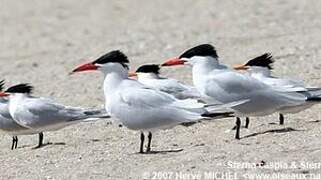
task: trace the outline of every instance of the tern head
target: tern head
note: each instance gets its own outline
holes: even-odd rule
[[[187,50],[178,57],[175,57],[168,60],[163,63],[162,66],[166,66],[181,65],[188,64],[193,65],[196,63],[204,61],[213,60],[213,59],[216,60],[218,59],[218,56],[214,46],[213,46],[209,44],[202,44]]]
[[[7,89],[4,93],[0,93],[0,96],[9,96],[11,94],[28,94],[28,95],[32,93],[33,87],[31,85],[24,83],[25,84],[21,84],[15,85]]]
[[[117,69],[117,67],[122,68],[127,70],[129,61],[126,55],[120,51],[119,50],[115,50],[110,52],[109,52],[95,60],[89,63],[82,64],[72,71],[72,73],[86,71],[99,70],[103,72],[108,72]]]
[[[274,69],[272,68],[272,64],[274,63],[274,60],[271,54],[270,53],[266,53],[262,55],[250,60],[245,64],[239,65],[235,65],[234,68],[236,70],[248,70],[246,69],[253,70],[270,70]]]
[[[146,75],[151,76],[158,76],[160,73],[160,66],[157,64],[146,64],[148,65],[143,65],[139,67],[136,71],[137,72],[129,72],[129,77],[133,77],[136,76],[138,77]]]

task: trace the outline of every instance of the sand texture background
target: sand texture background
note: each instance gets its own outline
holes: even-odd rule
[[[133,69],[141,64],[153,62],[160,63],[166,59],[179,54],[185,49],[201,43],[210,43],[216,46],[221,61],[229,65],[242,62],[266,52],[272,52],[276,59],[274,75],[303,79],[308,85],[321,86],[320,74],[321,64],[321,1],[282,0],[262,1],[230,1],[160,0],[150,1],[146,0],[136,1],[127,0],[115,1],[81,0],[30,0],[26,1],[10,0],[0,0],[0,77],[6,79],[7,86],[22,82],[32,83],[36,87],[34,95],[50,97],[64,104],[76,106],[102,107],[104,103],[102,88],[103,76],[99,73],[84,73],[72,76],[67,75],[76,65],[97,57],[111,50],[120,49],[128,55]],[[139,133],[112,125],[105,121],[78,124],[55,132],[46,132],[44,141],[52,143],[40,149],[31,149],[37,144],[38,136],[19,136],[18,150],[10,151],[11,137],[2,133],[0,137],[0,179],[141,179],[153,172],[193,173],[204,172],[236,172],[239,179],[245,179],[241,174],[248,173],[321,173],[321,168],[305,168],[300,166],[288,169],[238,168],[230,168],[224,165],[229,162],[245,162],[258,163],[262,161],[267,163],[278,162],[321,162],[321,136],[320,105],[299,114],[286,116],[285,126],[279,126],[277,113],[267,117],[253,118],[249,130],[241,130],[242,140],[234,140],[234,132],[229,131],[235,122],[234,118],[219,120],[209,123],[202,123],[189,127],[180,127],[155,133],[152,149],[161,153],[143,155],[137,154],[139,146]],[[187,67],[162,69],[162,75],[173,77],[191,84],[191,69]],[[179,152],[167,152],[165,151],[183,149]]]

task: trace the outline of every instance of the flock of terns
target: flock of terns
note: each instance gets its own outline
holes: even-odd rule
[[[152,134],[155,130],[171,128],[177,125],[191,125],[202,120],[210,120],[229,117],[236,117],[236,131],[235,138],[240,140],[241,117],[246,118],[246,129],[249,124],[249,117],[269,115],[276,112],[280,114],[280,124],[284,124],[284,114],[299,112],[321,102],[321,88],[306,87],[303,82],[298,80],[277,78],[271,75],[272,65],[274,61],[271,55],[267,53],[250,60],[246,64],[229,67],[221,63],[214,47],[209,44],[202,44],[184,51],[179,57],[171,58],[160,65],[156,64],[143,65],[134,72],[129,72],[129,61],[126,55],[118,50],[111,51],[95,60],[79,66],[73,70],[72,74],[85,71],[101,71],[104,76],[103,88],[105,97],[105,109],[101,110],[66,106],[59,104],[50,99],[32,96],[32,86],[28,84],[19,84],[3,90],[4,82],[0,82],[0,129],[13,136],[11,149],[17,148],[18,140],[18,135],[39,134],[39,147],[43,146],[43,132],[54,131],[79,122],[88,121],[113,117],[115,122],[134,130],[141,131],[139,153],[151,153],[151,146]],[[192,66],[193,87],[174,79],[162,77],[160,73],[160,68],[178,65],[187,65]],[[144,151],[145,133],[148,133],[146,151]],[[243,69],[246,73],[238,72]]]

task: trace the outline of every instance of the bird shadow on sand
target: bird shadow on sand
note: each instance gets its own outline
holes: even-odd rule
[[[235,126],[234,126],[229,130],[234,131],[238,128]],[[241,128],[242,129],[249,129],[247,127],[242,125]]]
[[[102,140],[98,139],[90,139],[91,142],[100,142]]]
[[[289,127],[285,127],[287,128],[277,129],[273,129],[261,132],[259,132],[247,135],[243,137],[242,138],[242,139],[245,138],[253,137],[259,135],[270,133],[283,133],[295,131],[303,131],[305,130],[300,130]]]
[[[279,125],[279,123],[273,122],[271,122],[267,124],[271,125]]]
[[[317,123],[321,122],[320,120],[311,120],[313,121],[308,121],[308,123]]]
[[[44,143],[42,146],[38,147],[38,146],[30,148],[34,150],[43,148],[47,146],[63,146],[67,144],[63,142],[56,142],[54,143],[50,142],[46,142],[48,143]],[[23,146],[20,148],[31,147],[31,145],[30,145],[25,145],[27,146]]]
[[[183,149],[175,149],[173,150],[167,150],[157,151],[153,151],[141,153],[137,152],[138,153],[134,153],[134,154],[138,155],[136,154],[141,155],[145,155],[160,154],[164,154],[173,153],[177,153],[183,151]]]

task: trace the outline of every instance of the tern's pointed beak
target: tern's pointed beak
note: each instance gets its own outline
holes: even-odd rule
[[[247,66],[243,64],[239,65],[235,65],[232,67],[236,70],[245,70],[249,69],[249,66]]]
[[[78,72],[86,71],[97,70],[98,68],[98,66],[92,63],[85,63],[87,64],[83,64],[74,69],[70,74],[72,74]]]
[[[0,97],[5,97],[11,95],[9,93],[1,92],[0,93]]]
[[[136,77],[137,75],[137,73],[135,72],[128,72],[128,77]]]
[[[183,64],[187,61],[182,60],[177,57],[172,58],[167,60],[162,64],[160,65],[163,66],[168,66],[181,65],[185,65]]]

